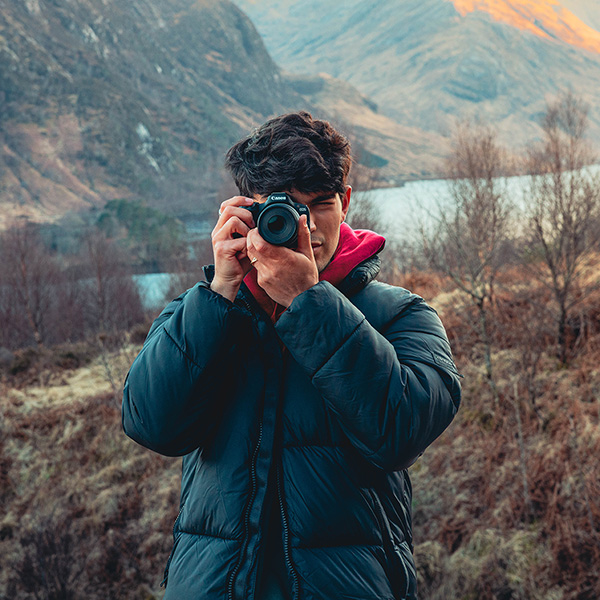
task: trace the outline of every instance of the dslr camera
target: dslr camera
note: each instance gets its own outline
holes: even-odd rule
[[[310,228],[310,216],[308,207],[303,204],[294,202],[286,192],[275,192],[270,194],[264,203],[256,202],[250,206],[243,207],[251,212],[259,232],[265,241],[271,244],[291,248],[295,248],[297,244],[299,217],[304,214],[307,216],[307,224]]]

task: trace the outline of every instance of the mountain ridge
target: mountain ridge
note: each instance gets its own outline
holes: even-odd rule
[[[284,107],[289,92],[278,78],[278,71],[247,17],[233,4],[223,1],[215,4],[179,0],[166,4],[132,0],[127,3],[114,2],[100,7],[87,0],[42,4],[32,0],[24,4],[12,5],[0,13],[0,126],[0,182],[4,215],[13,212],[44,219],[69,208],[100,207],[106,198],[139,195],[153,204],[165,196],[172,205],[181,206],[193,200],[195,182],[201,181],[209,189],[218,186],[213,170],[224,147],[257,119]],[[214,25],[204,36],[194,36],[193,28],[207,19]],[[234,69],[240,72],[238,88],[223,74]],[[224,44],[244,51],[221,54]],[[213,62],[202,58],[213,51]]]
[[[600,53],[600,31],[587,24],[557,0],[522,0],[517,4],[503,0],[450,0],[463,18],[470,12],[479,11],[487,13],[497,21],[534,34],[547,39],[557,39],[570,45],[588,50],[595,53]]]
[[[349,82],[378,104],[379,112],[402,124],[410,124],[427,132],[449,136],[456,122],[466,119],[483,121],[497,127],[501,141],[517,153],[541,135],[539,121],[548,100],[562,91],[572,90],[590,106],[590,134],[597,139],[600,135],[600,54],[572,46],[561,40],[544,38],[495,20],[487,12],[471,11],[462,16],[451,0],[406,0],[401,3],[385,0],[367,8],[358,0],[350,0],[334,8],[324,0],[312,0],[300,10],[291,0],[238,0],[238,4],[249,14],[262,34],[278,30],[278,35],[264,37],[266,45],[276,61],[288,70],[310,73],[324,72]],[[587,19],[599,12],[588,10]],[[570,4],[581,13],[582,5]]]
[[[377,107],[349,84],[318,75],[304,78],[284,73],[270,56],[250,19],[230,0],[174,0],[165,3],[159,0],[108,0],[99,5],[91,0],[56,0],[50,4],[31,0],[6,5],[0,16],[0,228],[19,217],[50,221],[69,211],[100,210],[108,199],[137,198],[156,208],[181,216],[211,212],[218,194],[232,191],[222,169],[225,150],[241,136],[273,115],[304,108],[323,118],[332,118],[351,133],[363,156],[375,157],[381,168],[378,176],[383,184],[432,172],[436,161],[427,153],[420,157],[406,140],[419,138],[421,132],[395,123],[377,112]],[[350,113],[357,125],[348,124]],[[380,156],[383,148],[389,157]]]

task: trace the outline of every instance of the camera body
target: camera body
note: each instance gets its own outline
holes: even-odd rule
[[[292,248],[297,247],[298,227],[300,216],[304,214],[307,216],[307,224],[310,228],[310,217],[309,210],[306,205],[294,202],[286,192],[272,192],[264,203],[256,202],[250,206],[244,207],[251,212],[261,237],[270,244]]]

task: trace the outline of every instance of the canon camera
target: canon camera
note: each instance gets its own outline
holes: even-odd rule
[[[310,218],[308,206],[294,202],[286,192],[275,192],[270,194],[264,203],[257,202],[245,208],[251,212],[259,232],[265,241],[271,244],[291,248],[295,248],[297,244],[299,219],[302,214],[307,215],[307,224],[310,228]]]

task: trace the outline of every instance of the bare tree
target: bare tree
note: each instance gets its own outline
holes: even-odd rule
[[[52,308],[57,287],[60,282],[60,271],[54,258],[45,247],[35,224],[27,222],[13,226],[4,232],[0,240],[0,288],[0,317],[13,335],[18,331],[20,323],[24,323],[21,344],[26,343],[27,336],[40,346],[46,339],[51,320]]]
[[[573,307],[585,296],[582,276],[587,262],[600,239],[600,174],[590,166],[596,158],[585,136],[588,126],[587,107],[571,93],[566,93],[548,105],[542,124],[544,136],[542,141],[530,150],[528,164],[530,179],[528,203],[527,251],[528,261],[538,279],[551,290],[555,306],[557,355],[563,365],[569,360],[569,345],[567,327]]]
[[[434,218],[435,223],[429,231],[423,233],[424,252],[431,265],[451,278],[455,285],[465,294],[469,306],[476,309],[477,319],[477,332],[483,345],[487,379],[497,405],[498,395],[492,364],[492,337],[490,331],[490,317],[494,294],[494,287],[499,271],[505,262],[504,252],[511,237],[510,210],[502,176],[506,170],[507,155],[498,143],[495,132],[488,127],[467,123],[458,127],[453,140],[453,151],[447,160],[446,167],[450,200],[447,206],[441,206],[439,215]]]
[[[119,400],[121,393],[121,383],[114,360],[113,351],[118,349],[121,355],[126,337],[125,332],[135,324],[144,321],[144,315],[139,293],[131,276],[126,269],[127,257],[117,243],[105,237],[101,232],[92,230],[85,238],[85,262],[90,276],[83,291],[84,318],[88,329],[94,338],[104,369],[106,380],[111,386],[115,401]]]
[[[127,258],[115,242],[108,239],[100,232],[92,231],[87,236],[85,240],[86,255],[85,260],[88,266],[90,276],[86,306],[86,322],[92,331],[104,334],[126,329],[143,320],[143,314],[140,297],[130,275],[126,271]]]

